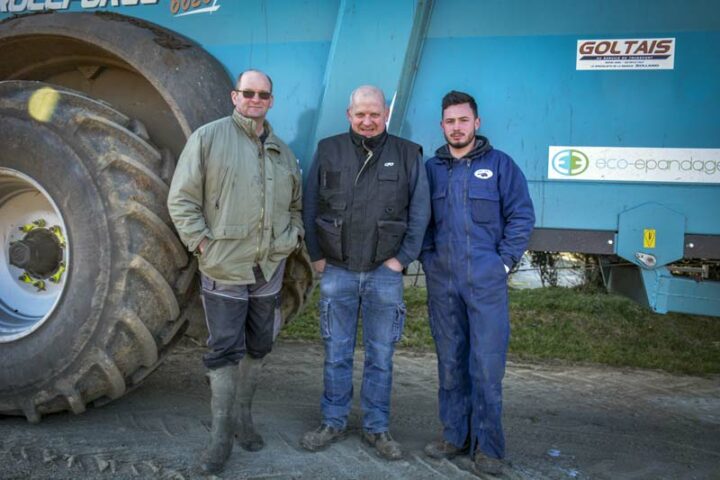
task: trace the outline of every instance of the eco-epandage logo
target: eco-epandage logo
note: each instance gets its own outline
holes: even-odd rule
[[[566,146],[548,146],[548,179],[595,181],[669,182],[674,183],[699,183],[720,184],[720,148],[672,148]]]
[[[561,175],[570,176],[576,176],[581,174],[586,171],[589,165],[589,160],[586,154],[579,150],[573,149],[567,149],[559,152],[552,157],[552,168]]]

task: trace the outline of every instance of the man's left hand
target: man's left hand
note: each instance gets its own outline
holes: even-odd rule
[[[384,265],[388,268],[396,272],[402,272],[403,268],[403,266],[395,257],[391,257],[384,262]]]

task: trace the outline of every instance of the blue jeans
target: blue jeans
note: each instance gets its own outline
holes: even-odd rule
[[[365,356],[361,396],[361,405],[363,412],[363,430],[372,433],[388,431],[392,376],[392,361],[395,345],[402,335],[406,311],[403,301],[402,274],[391,270],[383,265],[370,272],[354,272],[328,264],[320,282],[321,295],[320,304],[320,327],[325,346],[324,379],[324,392],[321,402],[323,423],[339,429],[345,429],[350,410],[353,392],[352,378],[353,360],[358,323],[358,314],[362,310],[363,340]]]

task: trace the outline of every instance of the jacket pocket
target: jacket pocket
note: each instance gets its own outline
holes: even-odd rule
[[[321,217],[317,217],[315,221],[317,228],[317,232],[318,242],[323,253],[326,257],[341,261],[343,260],[342,250],[342,219],[335,218],[329,219]]]
[[[213,229],[212,235],[199,259],[201,270],[209,271],[221,266],[227,262],[229,258],[236,258],[243,255],[243,249],[247,250],[246,255],[252,255],[255,246],[249,245],[243,241],[248,235],[250,230],[248,225],[221,225]]]
[[[286,257],[295,250],[298,245],[298,231],[290,222],[290,213],[284,212],[278,215],[273,219],[272,226],[272,232],[273,236],[270,250],[269,259],[273,261],[279,261]]]
[[[220,209],[221,200],[228,180],[229,175],[230,167],[226,167],[223,172],[220,183],[214,203],[214,206],[216,210]]]
[[[404,237],[405,232],[407,228],[407,223],[400,221],[377,221],[377,242],[374,260],[376,262],[383,261],[394,256],[397,252]]]
[[[484,224],[499,222],[499,194],[497,190],[492,190],[483,188],[471,187],[468,193],[468,197],[470,201],[471,218],[475,223]]]

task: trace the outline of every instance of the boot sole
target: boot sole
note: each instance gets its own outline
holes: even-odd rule
[[[363,435],[362,438],[362,442],[369,447],[373,448],[379,457],[389,461],[394,461],[401,460],[403,455],[402,452],[397,456],[388,456],[381,453],[376,446],[376,442],[372,442]]]
[[[326,449],[331,445],[336,442],[344,440],[347,436],[347,432],[343,430],[343,432],[339,434],[335,437],[326,443],[321,445],[307,444],[302,438],[300,442],[300,446],[304,449],[311,452],[317,452],[322,451]]]
[[[451,460],[459,456],[464,455],[469,453],[469,448],[457,451],[453,453],[432,453],[426,449],[422,449],[425,455],[431,458],[438,460],[442,460],[444,459]]]

